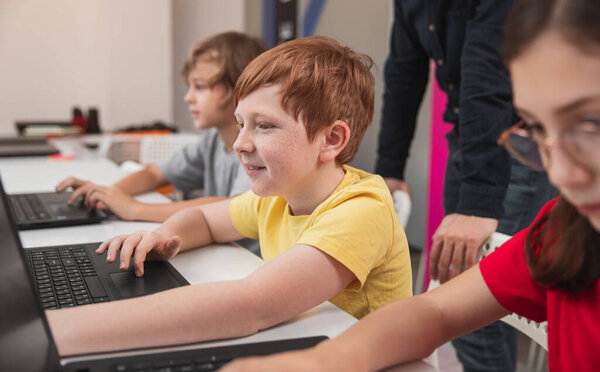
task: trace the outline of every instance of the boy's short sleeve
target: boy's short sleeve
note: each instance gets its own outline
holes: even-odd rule
[[[350,270],[356,277],[358,281],[353,282],[347,289],[358,289],[362,287],[371,271],[391,256],[394,246],[401,242],[394,242],[394,237],[398,237],[394,232],[395,224],[389,208],[384,201],[371,194],[366,193],[349,199],[319,215],[312,227],[308,228],[298,240],[298,244],[306,244],[317,248],[334,258]]]
[[[175,187],[185,193],[195,190],[203,189],[205,180],[204,175],[206,166],[203,154],[202,149],[207,147],[210,139],[205,133],[202,137],[186,146],[180,150],[174,153],[168,158],[158,164],[160,170],[163,176]]]
[[[230,204],[229,212],[233,225],[240,233],[249,238],[258,240],[258,212],[260,207],[261,199],[250,190],[233,198]]]

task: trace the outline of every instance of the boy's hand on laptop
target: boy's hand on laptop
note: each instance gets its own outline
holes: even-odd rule
[[[137,201],[131,196],[116,188],[111,186],[102,186],[94,185],[89,188],[85,197],[85,205],[91,208],[108,209],[123,220],[134,220],[139,219],[138,207],[141,203]]]
[[[71,196],[68,201],[68,204],[73,205],[79,198],[83,197],[83,200],[85,200],[88,192],[96,185],[89,181],[83,180],[73,177],[69,177],[59,183],[55,188],[56,192],[63,192],[69,188],[73,188],[73,192]]]
[[[109,262],[114,262],[119,254],[120,263],[119,268],[126,271],[129,267],[130,261],[133,255],[133,265],[136,276],[141,277],[144,273],[144,262],[147,257],[156,260],[168,260],[177,254],[181,245],[181,239],[177,236],[165,236],[156,232],[138,231],[132,234],[116,236],[103,242],[96,251],[97,255],[108,251],[106,261]]]

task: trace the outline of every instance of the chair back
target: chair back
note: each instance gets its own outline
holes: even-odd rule
[[[392,195],[394,207],[396,213],[398,217],[400,223],[405,230],[410,216],[412,203],[410,195],[404,191],[398,190],[395,190]]]
[[[543,322],[539,323],[513,313],[511,313],[500,320],[510,325],[531,339],[532,343],[527,363],[527,366],[532,366],[526,370],[534,370],[538,371],[543,363],[538,362],[535,368],[533,366],[533,361],[536,351],[534,347],[535,343],[547,351],[547,322]],[[483,243],[478,252],[478,261],[486,257],[511,238],[511,236],[497,232],[495,232]],[[438,370],[440,370],[440,362],[439,351],[442,347],[433,352],[431,355],[424,359],[425,361]],[[441,285],[438,280],[430,280],[427,291],[430,291]],[[540,357],[544,353],[539,353]]]
[[[547,351],[547,322],[536,322],[516,314],[511,313],[500,320],[512,326],[527,336],[541,346],[545,350]],[[493,252],[505,242],[511,238],[511,236],[496,232],[481,246],[479,253],[479,261]]]
[[[198,140],[199,135],[193,134],[170,134],[172,135],[146,136],[141,139],[139,150],[139,164],[146,165],[156,163],[168,158],[175,152],[189,144]]]

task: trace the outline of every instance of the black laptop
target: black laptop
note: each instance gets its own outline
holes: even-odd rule
[[[59,153],[58,149],[50,143],[43,137],[21,137],[0,137],[0,157],[12,157],[35,156],[45,156]]]
[[[89,262],[81,268],[70,261],[84,261],[80,253],[88,252],[89,248],[80,245],[56,247],[58,258],[47,257],[45,252],[50,248],[30,250],[34,252],[42,252],[43,257],[34,253],[30,259],[25,259],[26,250],[22,248],[15,226],[7,207],[6,195],[2,192],[0,196],[0,250],[2,257],[0,261],[0,332],[0,371],[74,371],[81,372],[110,371],[152,371],[156,370],[171,371],[206,371],[215,370],[232,359],[243,356],[261,355],[288,350],[310,347],[326,338],[322,336],[198,349],[174,350],[166,351],[138,350],[109,354],[79,355],[60,360],[42,306],[44,297],[39,296],[34,286],[41,282],[50,285],[41,288],[60,289],[63,284],[55,284],[52,268],[58,265],[58,261],[64,264],[63,271],[69,281],[74,281],[77,286],[88,286],[89,282],[85,279],[91,267],[97,271],[98,277],[106,271],[98,266],[98,261],[88,256]],[[77,304],[75,292],[81,289],[69,289],[74,301],[73,306]],[[49,273],[38,273],[35,268],[48,267]],[[135,287],[137,279],[130,276],[126,280]],[[94,290],[90,290],[90,298],[94,299]],[[152,272],[146,269],[146,276]],[[135,288],[127,290],[136,292]],[[130,272],[123,275],[134,275]],[[125,298],[123,293],[118,294]]]
[[[163,261],[147,261],[144,265],[145,275],[141,278],[136,277],[131,266],[126,272],[119,269],[119,259],[112,263],[107,263],[105,255],[99,255],[94,252],[99,247],[100,242],[33,248],[24,251],[27,264],[42,305],[46,309],[53,309],[141,296],[189,284],[183,277],[170,263]],[[6,195],[0,179],[0,194],[2,194],[3,204],[1,214],[9,213],[4,206],[5,201],[16,195]],[[7,220],[13,216],[9,214],[3,218]],[[3,234],[3,239],[8,238]]]
[[[79,225],[87,224],[98,223],[107,218],[107,213],[101,210],[87,208],[81,201],[69,206],[67,202],[73,192],[65,192],[61,193],[53,192],[42,192],[38,193],[34,193],[12,194],[8,195],[8,202],[19,230]]]

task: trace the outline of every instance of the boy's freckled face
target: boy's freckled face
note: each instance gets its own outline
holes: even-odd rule
[[[188,90],[184,97],[185,102],[189,105],[190,114],[197,129],[205,129],[213,127],[218,127],[222,125],[230,125],[232,117],[232,109],[231,105],[224,105],[224,99],[226,94],[226,90],[223,84],[219,83],[213,86],[209,86],[210,79],[218,72],[217,66],[211,62],[199,59],[190,72],[188,78]]]
[[[245,168],[251,182],[253,192],[260,196],[270,196],[297,197],[314,182],[314,172],[318,164],[320,136],[317,136],[314,142],[309,142],[304,125],[297,121],[281,107],[280,85],[257,89],[239,102],[235,114],[240,127],[240,132],[234,145],[234,149]]]

